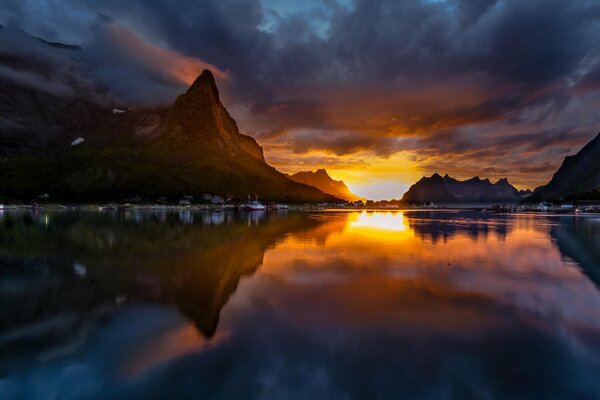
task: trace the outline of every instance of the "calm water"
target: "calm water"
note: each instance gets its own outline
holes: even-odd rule
[[[600,398],[600,216],[558,217],[441,212],[280,214],[176,213],[18,213],[0,215],[0,399],[393,399],[544,398],[571,399]]]

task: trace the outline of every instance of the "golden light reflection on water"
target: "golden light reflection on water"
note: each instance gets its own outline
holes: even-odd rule
[[[354,219],[349,219],[348,224],[350,228],[366,228],[375,230],[394,231],[403,231],[407,229],[404,216],[402,212],[394,213],[391,212],[387,213],[368,213],[364,210],[362,213],[353,215]]]
[[[306,323],[322,323],[333,320],[337,323],[386,325],[406,329],[408,325],[428,331],[454,330],[462,334],[490,329],[509,323],[501,309],[514,308],[535,314],[539,312],[562,316],[579,322],[586,321],[595,313],[589,305],[590,297],[598,301],[595,287],[572,263],[564,259],[549,234],[549,226],[546,220],[521,217],[511,219],[491,218],[479,215],[469,219],[450,213],[429,214],[410,212],[360,212],[322,216],[323,223],[317,227],[288,237],[266,252],[260,272],[263,277],[270,277],[286,287],[256,288],[261,292],[293,305],[295,318],[306,318]],[[250,296],[264,297],[256,292]],[[490,317],[491,308],[497,315]]]
[[[368,212],[364,211],[360,213],[353,213],[348,216],[344,232],[346,236],[358,236],[372,240],[383,242],[387,242],[391,241],[398,242],[414,237],[414,232],[409,226],[405,216],[402,212]]]

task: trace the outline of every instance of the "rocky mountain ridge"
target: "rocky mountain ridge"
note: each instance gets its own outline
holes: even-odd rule
[[[206,69],[172,105],[155,108],[127,108],[97,91],[81,87],[71,92],[41,89],[32,84],[0,72],[0,196],[7,199],[30,199],[45,193],[60,201],[117,201],[135,197],[153,198],[163,196],[174,199],[184,194],[199,196],[203,193],[230,195],[241,199],[256,195],[265,200],[300,201],[336,201],[334,197],[309,186],[294,182],[265,162],[262,149],[252,137],[241,134],[235,122],[222,104],[213,74]],[[28,55],[20,57],[0,52],[0,67],[12,70],[19,65],[29,66],[31,76],[54,74],[53,65],[32,63]],[[44,44],[55,48],[56,44]]]
[[[406,202],[416,202],[423,203],[427,202],[444,203],[473,203],[506,202],[516,202],[520,201],[528,195],[527,191],[520,191],[510,184],[506,178],[499,179],[496,183],[492,183],[489,179],[482,179],[478,177],[474,177],[468,180],[460,181],[447,175],[442,176],[436,173],[429,177],[423,177],[408,190],[401,199]]]
[[[325,169],[318,169],[315,171],[301,171],[291,175],[289,175],[289,178],[297,182],[313,186],[324,192],[341,199],[352,202],[364,199],[352,193],[343,181],[337,181],[331,178]]]
[[[560,167],[547,184],[536,189],[532,195],[528,200],[533,201],[537,201],[556,200],[568,198],[587,199],[600,199],[600,132],[596,137],[584,146],[579,152],[574,155],[566,157]]]

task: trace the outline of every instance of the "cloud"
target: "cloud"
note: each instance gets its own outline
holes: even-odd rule
[[[109,88],[119,97],[136,103],[149,104],[166,103],[171,101],[185,90],[204,69],[211,69],[218,80],[223,81],[228,79],[227,73],[197,57],[186,57],[173,50],[149,43],[140,36],[130,29],[114,22],[94,24],[93,29],[98,32],[86,48],[86,56],[83,62],[83,67],[86,73],[92,76],[100,83]]]
[[[80,93],[82,87],[86,86],[85,93],[97,92],[99,88],[108,92],[109,96],[139,105],[152,105],[170,102],[190,85],[203,69],[210,69],[218,81],[225,82],[228,78],[228,73],[197,57],[186,57],[176,51],[149,42],[128,27],[119,24],[107,17],[101,17],[92,21],[88,27],[89,41],[79,45],[57,45],[53,42],[40,39],[18,28],[11,27],[0,29],[0,42],[2,46],[3,61],[0,70],[0,76],[11,81],[38,88],[44,91],[58,95],[71,96]]]
[[[210,69],[217,80],[227,80],[227,74],[216,67],[197,58],[187,58],[174,51],[150,44],[145,41],[128,28],[115,24],[110,24],[106,26],[106,36],[115,46],[115,50],[122,54],[123,58],[128,58],[138,69],[147,71],[148,73],[166,77],[176,82],[187,85],[191,85],[203,69]]]

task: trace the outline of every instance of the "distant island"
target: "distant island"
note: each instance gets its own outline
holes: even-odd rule
[[[337,181],[331,178],[325,169],[319,169],[313,172],[311,171],[301,171],[291,175],[289,175],[289,178],[297,182],[315,187],[323,192],[331,195],[337,198],[351,202],[359,201],[360,200],[364,201],[365,199],[353,194],[343,181]]]
[[[447,175],[443,176],[436,173],[429,177],[424,177],[409,188],[402,198],[403,202],[417,202],[421,203],[430,202],[447,204],[462,203],[505,203],[518,202],[531,195],[531,191],[520,191],[510,184],[506,178],[500,179],[496,183],[492,183],[489,179],[481,179],[477,177],[462,181],[453,178]]]

